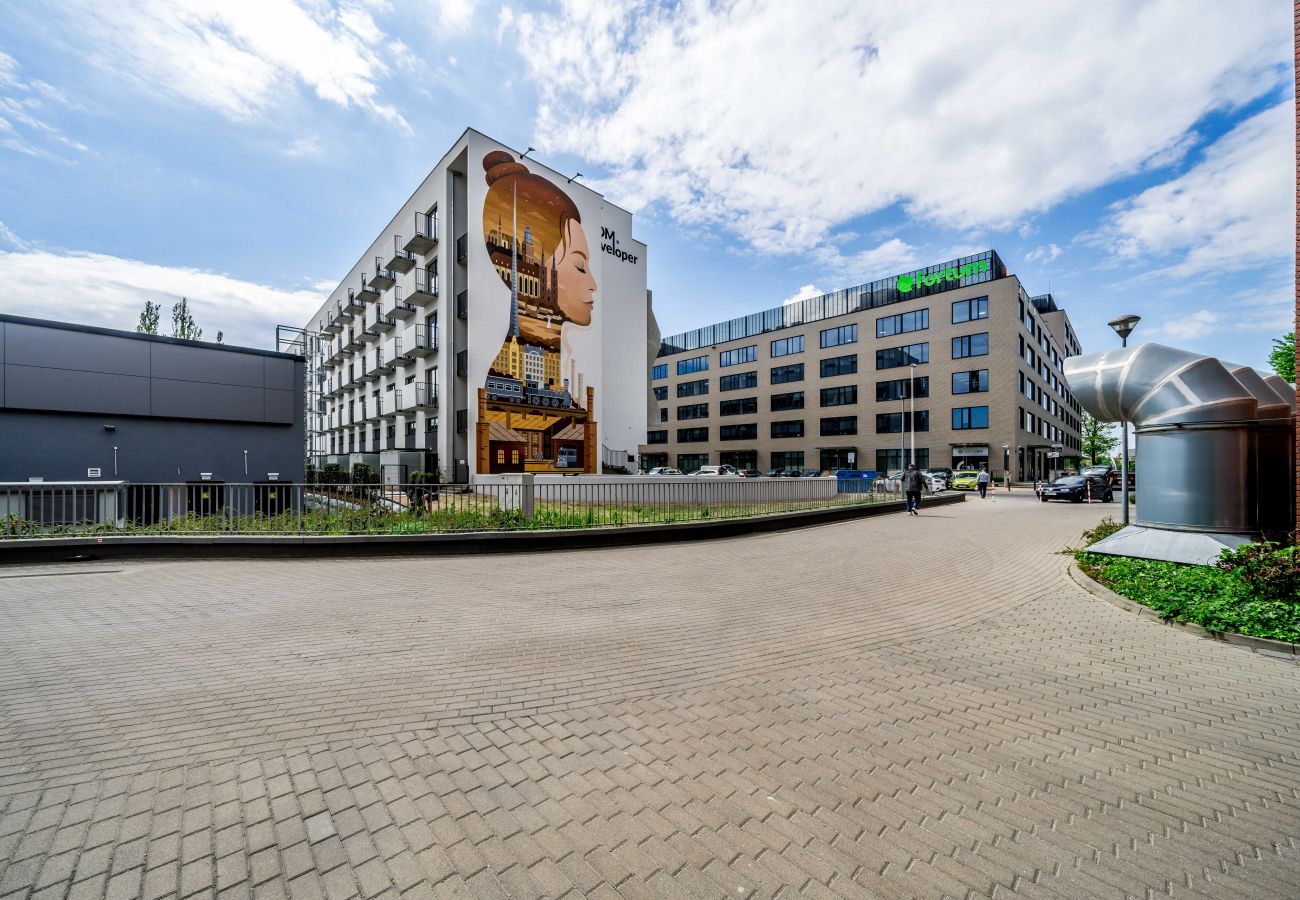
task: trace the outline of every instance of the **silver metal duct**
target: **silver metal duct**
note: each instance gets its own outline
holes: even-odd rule
[[[1257,400],[1258,434],[1256,448],[1256,470],[1258,481],[1256,493],[1258,529],[1266,535],[1282,535],[1294,529],[1294,416],[1293,412],[1294,396],[1289,404],[1263,374],[1250,367],[1224,361],[1223,365]]]

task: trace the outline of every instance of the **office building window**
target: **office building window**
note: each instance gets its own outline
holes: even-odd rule
[[[820,345],[823,349],[857,342],[857,324],[848,324],[824,330],[820,334]]]
[[[919,376],[913,379],[897,379],[876,383],[876,401],[882,401],[908,399],[914,396],[918,398],[928,397],[928,376]]]
[[[647,444],[666,444],[668,441],[668,434],[667,430],[649,430],[647,433]]]
[[[975,320],[986,319],[988,315],[988,297],[977,297],[952,303],[952,322],[956,324]]]
[[[878,338],[928,329],[928,308],[876,319],[876,334]]]
[[[988,391],[988,370],[982,369],[968,372],[956,372],[952,374],[952,394],[961,394]]]
[[[820,373],[822,378],[853,374],[858,371],[856,354],[824,359],[820,361]]]
[[[920,343],[901,347],[885,349],[876,351],[876,366],[877,370],[907,366],[914,364],[923,364],[928,362],[928,343]]]
[[[804,408],[804,391],[793,392],[771,395],[770,400],[770,411],[779,411],[800,410]]]
[[[757,414],[758,404],[756,397],[719,401],[719,416],[725,416]]]
[[[682,382],[677,385],[677,398],[685,397],[705,395],[709,393],[707,379],[697,380],[698,381]]]
[[[736,440],[753,440],[757,438],[757,424],[753,423],[744,423],[746,424],[725,425],[720,427],[719,432],[719,439],[723,441]]]
[[[758,383],[756,371],[719,376],[719,391],[729,391],[756,388]]]
[[[680,420],[707,418],[709,414],[709,408],[707,403],[697,403],[699,404],[679,405],[677,408],[677,419]]]
[[[915,414],[915,429],[912,428],[913,415],[910,410],[904,413],[885,413],[876,415],[876,433],[885,433],[924,432],[928,432],[928,411],[918,410]]]
[[[749,346],[723,351],[719,354],[720,367],[726,367],[757,361],[757,345],[749,345]]]
[[[640,458],[640,467],[643,472],[658,467],[666,467],[668,462],[668,455],[665,453],[643,453]]]
[[[988,332],[952,338],[952,358],[956,359],[968,357],[988,355]]]
[[[677,361],[676,366],[676,371],[678,375],[683,375],[708,370],[709,357],[705,355]]]
[[[668,389],[666,385],[664,386],[655,386],[653,389],[653,395],[657,401],[663,401],[667,399]]]
[[[798,335],[782,339],[774,340],[771,343],[771,357],[777,357],[804,352],[804,335]]]
[[[802,471],[804,464],[804,451],[772,451],[771,456],[771,468],[780,471]]]
[[[795,382],[804,380],[804,365],[801,363],[774,367],[770,370],[772,384],[777,384]]]
[[[677,468],[682,472],[686,474],[690,474],[698,470],[705,465],[709,464],[709,456],[706,452],[705,454],[678,454],[677,459]]]
[[[975,407],[966,407],[952,408],[952,426],[953,430],[976,429],[988,429],[988,406],[977,406]]]
[[[744,450],[740,451],[720,451],[720,464],[730,465],[742,470],[756,470],[758,465],[758,452],[753,450]]]
[[[821,406],[825,407],[856,404],[857,400],[857,385],[852,385],[841,386],[821,389]]]
[[[844,469],[854,469],[857,464],[857,457],[856,450],[851,448],[843,448],[839,449],[824,449],[820,451],[820,470],[824,472],[831,472]]]
[[[771,438],[783,438],[804,437],[804,422],[801,420],[788,420],[786,421],[775,421],[771,423]]]
[[[856,435],[858,431],[858,420],[856,416],[842,416],[840,417],[828,417],[820,419],[820,436],[828,436]]]
[[[668,377],[668,368],[667,364],[659,364],[652,366],[652,380],[656,380],[663,379]]]
[[[901,471],[908,462],[914,462],[921,471],[929,467],[929,457],[928,448],[917,447],[914,456],[910,448],[905,452],[899,448],[889,449],[878,449],[875,455],[876,471],[882,475]]]
[[[660,408],[659,413],[659,422],[668,422],[668,408]]]
[[[677,443],[700,442],[708,442],[709,427],[692,427],[690,428],[681,428],[677,429]]]

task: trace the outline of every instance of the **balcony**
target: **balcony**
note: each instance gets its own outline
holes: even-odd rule
[[[349,289],[347,298],[340,303],[340,317],[347,321],[351,321],[355,315],[364,312],[365,304],[365,300],[358,297],[352,289]]]
[[[346,341],[343,345],[344,353],[354,353],[364,349],[364,344],[361,336],[350,330],[345,339],[340,339]]]
[[[436,385],[426,384],[415,384],[413,395],[409,386],[406,392],[410,409],[437,409],[439,405],[439,397]]]
[[[381,336],[381,329],[378,328],[377,321],[379,314],[378,308],[375,308],[372,320],[363,323],[363,329],[360,336],[363,341],[370,342],[378,341]]]
[[[402,402],[403,392],[400,390],[394,390],[381,399],[380,413],[383,418],[390,419],[395,418],[402,408]]]
[[[438,295],[437,274],[436,270],[432,272],[426,269],[417,269],[414,274],[414,288],[409,297],[410,302],[417,305],[424,306],[436,301]]]
[[[342,319],[338,316],[339,308],[338,304],[333,304],[326,312],[321,322],[320,329],[322,333],[339,334],[343,329],[344,325]]]
[[[415,338],[411,350],[416,356],[430,356],[438,350],[438,332],[436,327],[422,326],[417,326],[415,330]]]
[[[397,322],[389,313],[376,309],[376,317],[372,327],[381,332],[388,332],[393,330],[396,326]]]
[[[404,249],[408,252],[421,255],[426,254],[436,247],[438,241],[437,218],[433,215],[415,212],[415,234],[404,244]]]
[[[394,288],[394,306],[388,311],[389,315],[397,319],[407,320],[418,312],[418,308],[412,304],[404,300],[401,287]]]
[[[379,291],[373,283],[367,281],[365,275],[361,275],[361,288],[354,297],[362,303],[366,303],[378,300],[379,296]]]
[[[395,338],[392,343],[392,347],[391,352],[385,354],[381,350],[377,364],[378,370],[383,373],[390,373],[396,370],[397,359],[401,353],[402,342],[400,338]]]
[[[363,356],[362,361],[357,376],[358,382],[368,382],[377,380],[380,375],[377,362],[373,363],[369,361]],[[376,351],[377,355],[380,352]]]
[[[416,262],[414,254],[407,250],[403,249],[401,235],[394,235],[394,249],[392,257],[387,262],[387,268],[399,273],[405,273],[415,266]]]
[[[393,287],[396,282],[395,272],[384,266],[384,262],[382,257],[375,257],[375,274],[369,284],[380,291],[383,291]]]

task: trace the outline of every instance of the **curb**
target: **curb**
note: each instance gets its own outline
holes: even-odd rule
[[[905,501],[898,500],[732,519],[657,525],[613,526],[597,528],[535,531],[475,532],[414,535],[327,535],[295,536],[247,535],[213,536],[147,535],[0,540],[0,565],[112,559],[247,559],[420,555],[433,556],[567,550],[630,546],[723,538],[809,527],[902,511]],[[926,507],[965,502],[964,494],[925,498]]]
[[[1188,623],[1162,617],[1152,609],[1116,593],[1098,582],[1082,570],[1075,560],[1071,559],[1068,571],[1071,578],[1084,590],[1095,597],[1141,617],[1203,638],[1245,649],[1262,656],[1300,666],[1300,645],[1280,640],[1257,637],[1228,632],[1213,632],[1193,623]]]

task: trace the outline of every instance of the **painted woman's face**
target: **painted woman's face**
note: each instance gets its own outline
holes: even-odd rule
[[[597,284],[590,270],[589,247],[584,231],[580,223],[570,219],[566,226],[566,251],[557,264],[557,300],[561,313],[576,325],[588,325],[591,321]]]

